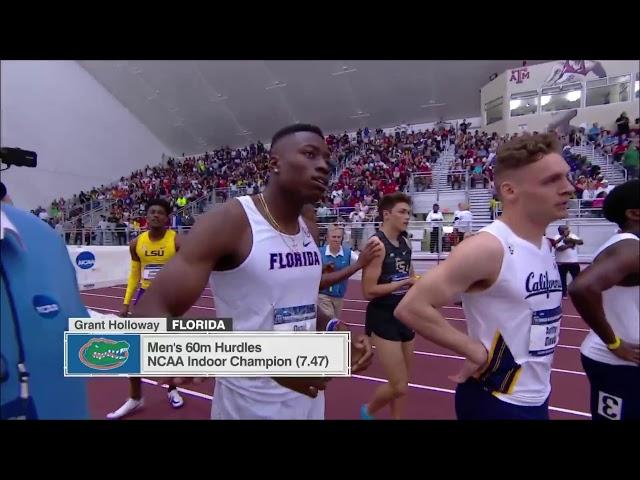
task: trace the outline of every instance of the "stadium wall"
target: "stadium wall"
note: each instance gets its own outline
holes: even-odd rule
[[[88,290],[126,284],[128,278],[130,265],[130,255],[128,246],[67,246],[70,260],[75,270],[79,289]],[[618,230],[617,226],[604,220],[600,222],[586,222],[574,219],[569,221],[563,220],[552,223],[546,230],[547,237],[554,238],[557,234],[557,226],[566,224],[570,225],[571,231],[584,240],[584,245],[577,247],[578,258],[580,262],[588,263],[592,261],[594,254],[600,246]],[[409,227],[412,236],[413,260],[436,260],[436,255],[421,250],[420,244],[432,228],[424,223],[412,223]],[[365,238],[374,233],[371,224],[365,226]],[[347,237],[350,236],[351,227],[347,226]],[[447,253],[442,253],[439,258],[446,258]],[[453,220],[451,215],[446,215],[448,221]],[[359,274],[352,278],[360,278]]]
[[[514,133],[524,131],[547,131],[549,127],[560,127],[561,133],[567,133],[573,128],[585,126],[589,129],[594,122],[610,130],[616,130],[615,121],[623,111],[629,116],[631,123],[638,117],[640,95],[638,83],[638,74],[640,62],[636,60],[595,60],[572,61],[573,69],[559,75],[567,61],[562,60],[508,70],[481,89],[481,106],[485,129],[491,132],[506,133]],[[572,90],[579,90],[578,100],[574,100],[575,106],[563,105],[561,110],[543,113],[541,104],[551,98],[557,99]],[[489,101],[499,99],[502,95],[502,121],[490,124],[486,123],[487,116],[486,105]],[[536,113],[511,117],[511,103],[521,100],[520,104],[535,102],[537,109]],[[605,102],[587,107],[587,101],[598,89],[602,92],[610,90]],[[621,92],[614,88],[622,75],[630,75],[629,81],[622,82],[628,101],[618,102]],[[577,84],[581,86],[570,88]],[[554,94],[554,89],[559,91]]]
[[[32,209],[40,205],[46,208],[54,198],[66,198],[95,186],[107,185],[139,168],[160,163],[162,154],[174,154],[87,72],[75,61],[1,61],[1,137],[3,147],[16,147],[36,151],[38,155],[38,168],[12,167],[1,175],[16,206],[26,209]]]

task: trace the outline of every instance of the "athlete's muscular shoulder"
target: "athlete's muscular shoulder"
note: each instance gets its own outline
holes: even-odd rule
[[[489,232],[481,232],[459,244],[444,262],[434,269],[432,278],[449,286],[457,293],[485,290],[495,283],[498,278],[502,265],[504,254],[504,249],[500,240]]]
[[[234,199],[216,207],[203,215],[199,216],[189,234],[182,239],[180,251],[184,256],[196,258],[210,264],[213,270],[223,260],[227,258],[235,258],[241,255],[242,247],[250,230],[248,221],[243,208],[238,200]]]
[[[133,261],[140,261],[140,260],[137,254],[136,249],[137,249],[138,237],[136,237],[130,241],[129,246],[130,254]]]

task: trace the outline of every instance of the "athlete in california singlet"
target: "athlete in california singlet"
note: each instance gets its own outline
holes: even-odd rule
[[[497,220],[479,231],[491,234],[499,239],[504,249],[502,266],[498,277],[492,286],[483,291],[462,294],[462,303],[465,314],[469,336],[482,342],[489,352],[487,364],[479,376],[458,387],[457,403],[458,417],[464,417],[472,395],[466,395],[478,387],[490,393],[501,401],[521,407],[540,407],[540,412],[544,417],[551,388],[550,384],[551,366],[554,352],[559,340],[562,311],[562,286],[551,242],[542,236],[538,247],[519,237],[503,221]]]
[[[456,383],[455,404],[457,418],[462,420],[527,419],[548,420],[551,368],[555,349],[558,345],[562,312],[562,286],[550,239],[545,238],[545,232],[551,222],[567,217],[568,201],[575,189],[567,177],[570,169],[560,153],[560,145],[555,134],[536,134],[515,138],[505,143],[498,152],[495,167],[495,183],[503,208],[502,217],[458,245],[443,262],[429,271],[422,280],[412,287],[395,310],[395,315],[419,335],[464,357],[457,374],[448,377]],[[466,332],[449,323],[439,309],[461,298],[466,320]]]

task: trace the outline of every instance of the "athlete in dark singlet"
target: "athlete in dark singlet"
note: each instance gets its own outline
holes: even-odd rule
[[[377,389],[372,400],[361,408],[361,418],[372,419],[374,414],[386,405],[390,403],[392,417],[396,419],[401,418],[401,398],[407,394],[410,363],[413,351],[415,333],[393,316],[394,309],[414,282],[414,274],[411,265],[411,249],[404,236],[410,218],[411,200],[405,193],[398,192],[386,196],[380,201],[379,209],[383,224],[375,235],[384,247],[384,253],[376,256],[363,272],[362,285],[365,298],[369,300],[366,315],[366,334],[370,336],[389,382]]]

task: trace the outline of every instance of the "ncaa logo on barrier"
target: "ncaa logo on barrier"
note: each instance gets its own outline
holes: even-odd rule
[[[60,309],[59,304],[52,298],[48,296],[44,295],[35,295],[32,302],[34,308],[38,314],[42,317],[47,318],[52,318],[59,314]]]
[[[92,252],[88,251],[84,251],[79,254],[76,258],[76,263],[79,268],[84,269],[89,269],[94,267],[96,261],[95,256]]]

